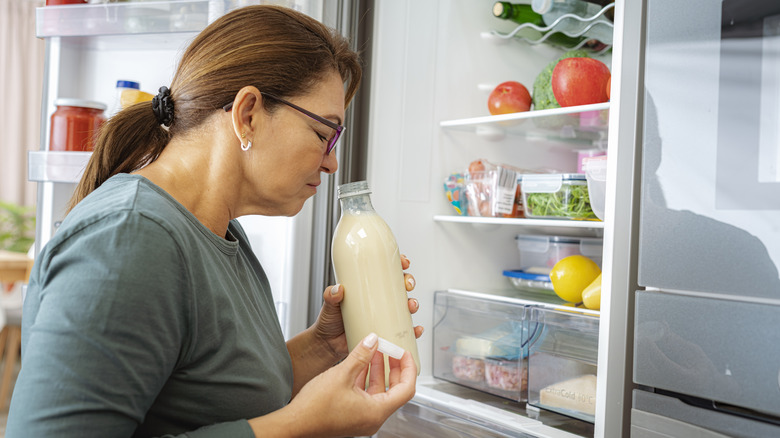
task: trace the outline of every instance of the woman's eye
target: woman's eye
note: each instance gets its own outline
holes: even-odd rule
[[[329,139],[320,133],[316,131],[315,132],[316,134],[319,139],[324,142],[328,140]]]

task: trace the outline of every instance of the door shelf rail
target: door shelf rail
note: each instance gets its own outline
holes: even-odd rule
[[[78,183],[82,176],[88,162],[93,152],[48,151],[30,151],[28,154],[28,180],[35,182]]]

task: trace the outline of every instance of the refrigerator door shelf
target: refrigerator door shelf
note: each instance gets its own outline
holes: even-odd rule
[[[53,151],[30,151],[28,154],[28,180],[38,182],[78,183],[92,154],[91,152]]]
[[[780,386],[778,375],[780,368],[780,331],[777,326],[780,306],[697,297],[664,292],[638,291],[636,295],[634,378],[635,383],[697,398],[735,406],[755,412],[757,416],[769,416],[780,420],[780,400],[777,396]]]
[[[50,6],[36,8],[36,36],[40,38],[59,36],[87,36],[181,32],[196,32],[201,30],[207,25],[210,2],[206,0],[187,0],[174,2],[168,1],[114,3]]]

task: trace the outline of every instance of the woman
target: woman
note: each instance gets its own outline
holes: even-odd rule
[[[153,103],[133,105],[105,123],[66,220],[38,257],[31,278],[23,316],[23,364],[12,399],[6,436],[138,436],[241,437],[370,435],[378,429],[386,418],[414,395],[416,368],[409,352],[400,361],[390,360],[389,389],[385,389],[384,370],[374,335],[348,353],[338,304],[347,292],[339,284],[326,289],[321,313],[315,325],[285,343],[278,323],[267,279],[235,218],[246,214],[295,215],[316,191],[323,173],[332,174],[338,168],[332,149],[340,133],[345,107],[357,89],[361,73],[357,56],[344,39],[308,17],[283,7],[257,6],[236,10],[217,20],[196,37],[183,56],[169,90],[163,86]],[[410,311],[417,311],[417,300],[409,300]],[[406,273],[408,291],[415,280]]]

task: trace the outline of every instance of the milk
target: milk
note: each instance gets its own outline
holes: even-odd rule
[[[399,249],[390,228],[371,206],[367,184],[363,181],[338,187],[342,208],[342,215],[336,228],[331,250],[336,279],[344,287],[345,293],[341,308],[348,345],[351,351],[366,336],[372,332],[411,353],[419,371],[420,363],[411,315],[408,308],[406,291]]]

